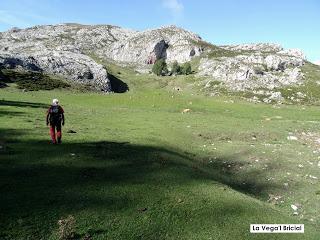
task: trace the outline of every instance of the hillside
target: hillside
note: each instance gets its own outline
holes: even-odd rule
[[[307,92],[287,97],[284,88],[291,86],[295,87],[304,86],[309,79],[309,75],[303,70],[306,64],[318,76],[320,68],[313,66],[307,62],[303,53],[296,49],[283,49],[280,45],[264,43],[258,44],[230,45],[218,46],[202,40],[200,36],[189,31],[173,26],[164,27],[157,29],[141,31],[136,31],[109,25],[99,25],[59,24],[60,25],[37,26],[25,29],[14,28],[9,31],[0,33],[0,63],[2,68],[18,68],[26,70],[40,71],[50,74],[59,75],[72,81],[91,85],[98,90],[102,90],[106,92],[114,91],[111,86],[108,65],[112,64],[132,69],[143,75],[149,74],[152,65],[157,59],[164,58],[169,64],[176,60],[180,63],[191,61],[195,73],[193,85],[198,89],[211,95],[215,95],[225,91],[245,93],[251,93],[252,101],[275,102],[281,102],[292,97],[302,101],[309,97]]]

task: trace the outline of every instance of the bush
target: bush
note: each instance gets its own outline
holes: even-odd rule
[[[152,72],[158,76],[164,75],[168,73],[167,65],[164,59],[157,59],[152,68]]]
[[[264,70],[263,66],[255,66],[254,69],[254,73],[258,75],[264,75]]]
[[[4,79],[4,75],[0,67],[0,80]]]
[[[171,73],[173,75],[177,75],[181,74],[181,68],[177,61],[174,61],[172,66]]]
[[[181,73],[185,75],[188,75],[192,73],[192,70],[190,62],[187,62],[183,64],[181,68]]]
[[[57,78],[54,78],[48,75],[42,74],[44,73],[34,72],[20,72],[12,70],[5,70],[3,73],[5,78],[4,82],[9,83],[16,83],[18,88],[20,89],[24,89],[28,91],[47,90],[52,90],[56,88],[66,88],[71,86],[67,83]]]
[[[5,81],[5,77],[0,67],[0,88],[3,88],[9,86],[5,83],[4,79]]]

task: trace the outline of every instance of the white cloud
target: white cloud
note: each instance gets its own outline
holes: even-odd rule
[[[320,60],[317,60],[313,62],[315,64],[320,66]]]
[[[175,21],[182,17],[184,8],[184,5],[178,0],[163,0],[162,2],[164,7],[168,9],[171,13]]]

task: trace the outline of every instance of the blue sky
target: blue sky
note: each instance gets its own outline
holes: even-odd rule
[[[154,28],[165,25],[174,24],[197,33],[204,39],[215,44],[227,44],[261,42],[270,42],[279,43],[286,48],[301,48],[307,56],[308,60],[315,62],[320,60],[320,0],[268,0],[263,1],[243,0],[166,0],[88,0],[1,0],[0,11],[0,31],[5,31],[12,27],[25,27],[44,24],[53,24],[67,22],[74,22],[88,24],[111,24],[139,30]]]

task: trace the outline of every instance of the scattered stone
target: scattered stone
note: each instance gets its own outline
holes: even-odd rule
[[[309,175],[309,178],[314,179],[318,179],[318,177],[311,175]]]
[[[143,208],[139,208],[138,210],[139,212],[143,212],[147,211],[147,208],[145,207]]]
[[[299,139],[295,136],[289,136],[288,135],[287,140],[297,140]]]
[[[188,109],[183,109],[182,111],[183,115],[184,113],[188,113],[191,112],[191,109],[186,108]]]
[[[298,206],[297,206],[293,204],[292,203],[291,208],[296,212],[298,210]]]
[[[279,195],[269,194],[269,197],[268,202],[275,205],[279,204],[279,201],[281,204],[283,197]]]
[[[87,233],[86,233],[83,238],[82,240],[92,240],[92,238],[91,234]]]
[[[68,130],[67,133],[78,133],[76,131],[72,130]]]

